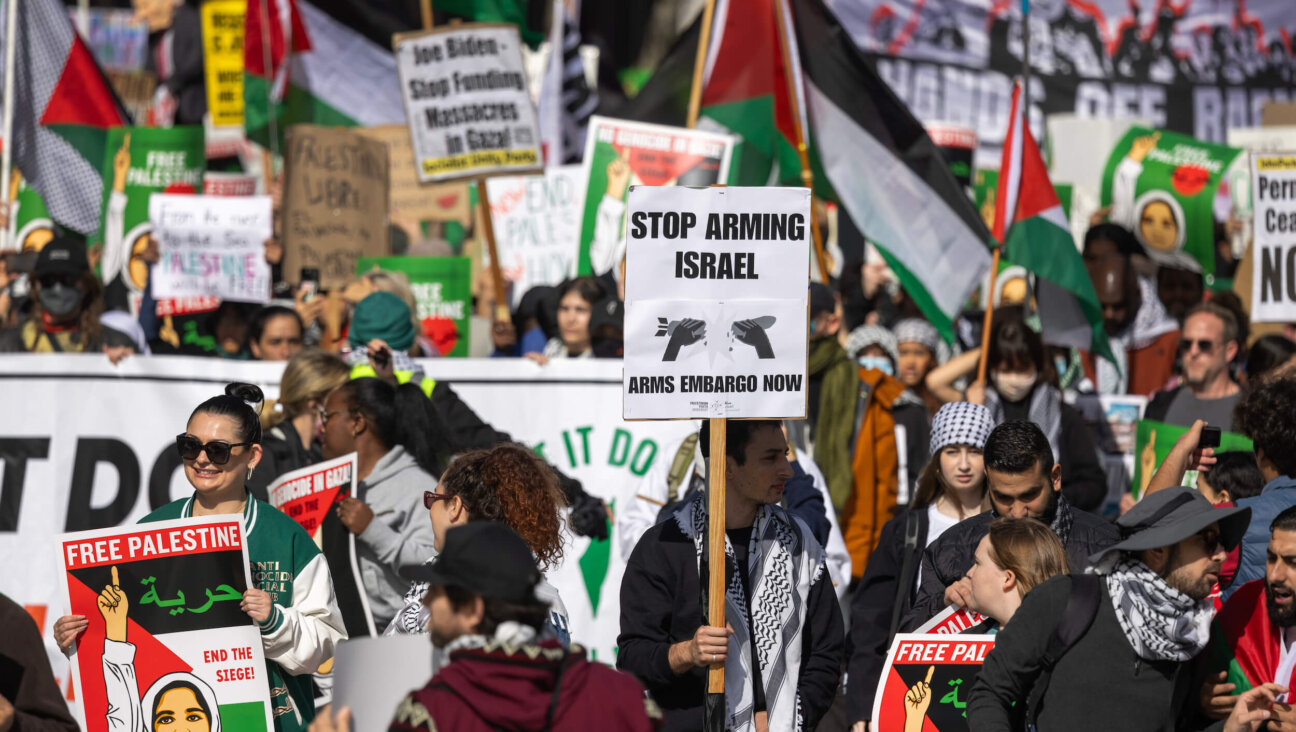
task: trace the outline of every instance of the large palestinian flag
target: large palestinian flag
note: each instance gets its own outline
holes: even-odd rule
[[[381,12],[355,0],[249,0],[245,29],[245,125],[249,138],[268,145],[272,129],[281,141],[285,129],[292,124],[309,123],[327,126],[370,126],[406,123],[391,41],[392,34],[411,29],[403,18]]]
[[[26,180],[44,199],[54,220],[84,235],[98,230],[103,184],[98,170],[104,158],[106,129],[128,123],[128,117],[86,45],[76,33],[64,6],[56,0],[26,0],[19,15],[16,31],[13,136],[14,161]]]
[[[1040,315],[1045,341],[1052,345],[1065,346],[1092,352],[1114,361],[1103,325],[1101,306],[1069,228],[1067,217],[1048,176],[1047,168],[1024,117],[1021,101],[1022,82],[1019,78],[1014,86],[1008,133],[1004,142],[996,199],[993,236],[1004,243],[1006,259],[1035,273]]]
[[[1234,694],[1241,694],[1255,686],[1274,681],[1289,687],[1294,679],[1292,669],[1281,679],[1274,678],[1281,667],[1281,640],[1283,629],[1272,624],[1267,607],[1264,580],[1256,580],[1243,585],[1229,597],[1214,618],[1208,655],[1208,672],[1214,674],[1222,671],[1226,673],[1225,683],[1235,684]]]

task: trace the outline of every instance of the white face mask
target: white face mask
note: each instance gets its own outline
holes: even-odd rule
[[[860,356],[858,359],[859,367],[867,369],[876,369],[890,376],[894,376],[894,369],[889,358],[881,356]]]
[[[1023,374],[1019,373],[1005,373],[995,372],[992,377],[996,390],[1003,399],[1009,402],[1019,402],[1028,396],[1037,381],[1037,374],[1033,372]]]

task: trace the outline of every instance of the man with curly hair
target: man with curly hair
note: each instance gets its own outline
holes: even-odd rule
[[[834,700],[844,655],[843,622],[825,562],[825,553],[806,524],[779,507],[787,480],[793,476],[780,423],[774,420],[728,421],[726,428],[725,473],[726,576],[725,617],[705,625],[699,579],[706,576],[702,555],[708,521],[706,492],[698,491],[661,522],[646,531],[629,558],[622,581],[618,668],[636,674],[664,711],[664,731],[701,729],[707,669],[714,664],[724,664],[727,730],[813,730]],[[706,456],[710,449],[709,423],[704,423],[698,442]]]
[[[1264,578],[1270,525],[1282,511],[1296,504],[1296,419],[1296,380],[1284,378],[1264,383],[1245,396],[1236,409],[1234,416],[1235,428],[1253,441],[1257,464],[1266,483],[1260,495],[1238,501],[1237,506],[1251,508],[1251,520],[1243,541],[1237,572],[1232,584],[1223,592],[1225,599],[1247,582]]]

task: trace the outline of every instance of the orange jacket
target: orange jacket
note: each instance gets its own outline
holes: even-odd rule
[[[900,381],[875,369],[859,369],[860,397],[865,400],[864,411],[854,450],[852,465],[854,488],[843,511],[840,524],[846,546],[851,556],[853,577],[858,578],[864,573],[869,556],[876,546],[882,526],[894,513],[898,498],[898,451],[895,435],[895,422],[890,410],[905,388]]]

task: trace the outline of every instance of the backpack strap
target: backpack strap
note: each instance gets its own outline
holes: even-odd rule
[[[885,647],[889,648],[897,632],[906,599],[913,590],[915,567],[918,561],[920,524],[918,510],[911,509],[906,512],[905,535],[901,568],[897,576],[899,581],[895,595],[887,641]]]
[[[691,474],[694,455],[698,444],[699,436],[697,432],[693,432],[686,437],[674,457],[667,474],[668,490],[667,499],[664,505],[669,505],[678,499],[678,489],[687,475]]]
[[[1055,665],[1077,641],[1087,633],[1097,613],[1101,592],[1100,577],[1090,574],[1072,574],[1072,586],[1063,615],[1051,637],[1041,660],[1043,667],[1030,693],[1026,710],[1027,728],[1034,729],[1041,701],[1048,687]]]

